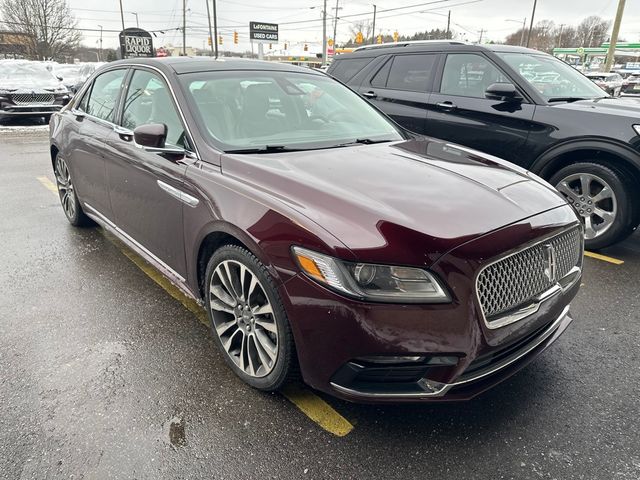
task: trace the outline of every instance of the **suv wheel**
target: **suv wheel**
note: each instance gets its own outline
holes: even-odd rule
[[[77,198],[69,169],[63,158],[58,155],[55,159],[54,164],[54,171],[58,192],[63,210],[69,222],[75,226],[92,226],[94,223],[84,212]]]
[[[623,239],[633,231],[636,226],[633,201],[631,185],[620,172],[606,165],[588,162],[582,162],[570,165],[560,170],[550,178],[550,183],[556,187],[567,199],[582,219],[585,229],[585,248],[596,250],[610,245]]]
[[[297,373],[297,361],[290,327],[273,279],[263,264],[246,249],[233,245],[227,245],[217,250],[209,260],[206,272],[206,304],[214,337],[227,363],[242,380],[254,388],[266,391],[276,390],[289,381]]]

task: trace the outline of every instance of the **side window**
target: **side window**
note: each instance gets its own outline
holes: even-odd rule
[[[338,60],[334,68],[330,70],[330,75],[346,83],[367,65],[374,58],[370,57],[365,58],[350,58]]]
[[[481,98],[485,98],[485,89],[494,83],[498,83],[509,82],[508,78],[503,75],[486,57],[478,54],[449,54],[446,59],[440,91],[443,94]]]
[[[417,54],[415,55],[399,55],[394,57],[386,84],[387,88],[407,91],[426,92],[427,88],[435,62],[436,56],[432,54]]]
[[[387,60],[384,65],[380,68],[371,80],[370,84],[375,87],[385,88],[389,74],[391,68],[392,60]]]
[[[116,105],[121,89],[126,70],[121,69],[106,72],[96,77],[94,81],[85,104],[86,95],[81,102],[81,110],[84,103],[84,111],[88,114],[93,116],[110,122],[114,122]]]
[[[166,143],[175,146],[184,146],[184,128],[171,96],[169,89],[164,80],[154,73],[144,70],[135,70],[127,92],[123,110],[122,126],[132,130],[143,124],[165,124],[167,128],[167,136]]]

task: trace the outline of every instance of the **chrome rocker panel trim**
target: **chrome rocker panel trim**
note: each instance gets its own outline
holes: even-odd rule
[[[564,319],[568,314],[570,307],[567,305],[559,316],[548,327],[545,331],[540,334],[530,343],[523,348],[515,352],[501,361],[467,377],[463,376],[459,377],[456,382],[447,384],[433,381],[426,379],[422,379],[418,383],[425,392],[406,392],[378,393],[364,392],[344,387],[331,381],[331,386],[338,392],[348,395],[358,397],[364,399],[368,398],[375,399],[409,399],[434,398],[443,397],[448,391],[454,387],[468,384],[489,376],[509,366],[529,354],[555,333]]]
[[[205,303],[193,293],[188,287],[184,278],[164,262],[129,235],[96,209],[86,202],[82,202],[86,215],[115,236],[142,257],[154,267],[160,271],[166,278],[184,294],[195,301],[201,306]]]

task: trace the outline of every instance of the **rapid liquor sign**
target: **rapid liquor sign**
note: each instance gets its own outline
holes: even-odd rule
[[[269,23],[250,21],[250,39],[252,42],[269,43],[278,43],[278,24],[273,24]]]
[[[148,31],[137,28],[128,28],[120,32],[119,37],[120,41],[121,53],[122,58],[151,57],[155,57],[153,46],[152,38]]]

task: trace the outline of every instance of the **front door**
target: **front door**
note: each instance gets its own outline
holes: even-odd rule
[[[447,55],[441,77],[440,88],[430,95],[426,126],[426,135],[446,140],[466,146],[518,163],[518,159],[524,156],[521,151],[533,126],[534,105],[524,101],[515,103],[486,99],[485,89],[492,84],[511,82],[485,55],[473,53],[456,53]]]
[[[167,146],[184,146],[185,130],[168,86],[162,77],[150,70],[136,69],[132,73],[123,103],[120,124],[108,137],[105,154],[111,201],[116,224],[139,244],[184,278],[186,274],[183,228],[183,208],[189,208],[178,198],[186,168],[184,161],[164,154],[148,152],[136,145],[130,133],[137,127],[144,124],[164,124],[168,127]]]

